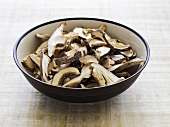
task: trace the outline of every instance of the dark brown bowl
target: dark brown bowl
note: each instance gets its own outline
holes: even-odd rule
[[[103,100],[108,99],[117,95],[121,93],[130,87],[136,80],[140,74],[147,64],[149,59],[150,53],[149,47],[147,43],[143,37],[138,33],[132,29],[126,26],[119,23],[107,20],[95,18],[65,18],[47,22],[39,25],[29,30],[20,37],[16,43],[13,50],[13,57],[16,64],[21,71],[32,86],[42,93],[50,97],[60,100],[70,102],[83,103],[94,102]],[[30,54],[34,52],[40,43],[38,39],[35,36],[36,33],[46,33],[51,34],[63,21],[66,21],[68,25],[66,29],[67,30],[71,30],[77,26],[81,26],[91,28],[97,28],[101,25],[103,24],[107,25],[107,30],[106,32],[112,37],[117,38],[121,40],[126,43],[129,43],[132,47],[137,53],[138,57],[144,60],[145,60],[144,64],[138,69],[136,71],[133,75],[126,79],[116,84],[101,87],[89,88],[75,88],[59,87],[48,84],[39,80],[35,78],[26,71],[21,64],[21,61],[25,56]]]

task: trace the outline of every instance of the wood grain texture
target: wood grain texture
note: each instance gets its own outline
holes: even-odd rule
[[[0,70],[0,127],[51,127],[122,127],[170,127],[170,57],[169,53],[170,45],[170,4],[169,0],[97,0],[84,0],[80,1],[74,0],[65,0],[61,1],[51,0],[26,0],[1,0],[0,9]],[[151,57],[149,63],[133,86],[129,88],[126,92],[114,98],[102,102],[87,104],[76,104],[63,102],[52,99],[38,92],[28,83],[14,63],[12,57],[12,50],[15,42],[23,32],[37,24],[50,20],[70,16],[68,17],[82,16],[108,18],[112,20],[127,24],[141,33],[149,43],[151,50]]]

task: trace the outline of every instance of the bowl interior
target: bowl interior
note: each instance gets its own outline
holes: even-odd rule
[[[35,34],[37,33],[48,34],[52,34],[61,23],[65,21],[67,22],[67,25],[64,30],[66,31],[70,31],[74,29],[76,27],[95,28],[99,28],[102,24],[105,24],[107,27],[106,33],[113,38],[115,38],[120,39],[123,43],[127,43],[131,45],[133,49],[137,52],[137,56],[142,59],[145,60],[146,60],[147,56],[147,50],[145,45],[139,36],[138,36],[133,32],[126,27],[123,26],[116,23],[107,22],[105,21],[95,20],[77,19],[74,19],[70,20],[66,20],[54,22],[50,22],[36,27],[27,32],[23,37],[20,42],[17,49],[17,58],[19,62],[20,65],[22,66],[21,62],[24,57],[34,52],[41,43],[41,41],[40,40],[36,38]]]

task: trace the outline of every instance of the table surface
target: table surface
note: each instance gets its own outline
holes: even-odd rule
[[[83,0],[79,1],[75,0],[64,0],[60,1],[52,0],[26,0],[1,0],[0,9],[0,127],[43,127],[41,126],[50,127],[89,127],[148,127],[170,127],[170,57],[169,53],[170,45],[170,0],[120,0],[92,0]],[[28,29],[45,21],[65,17],[76,17],[80,16],[97,17],[114,20],[123,23],[124,23],[133,28],[143,35],[150,45],[151,51],[151,57],[149,63],[137,80],[128,90],[118,96],[111,99],[95,103],[85,104],[78,104],[68,103],[52,99],[40,93],[29,84],[15,64],[12,57],[12,53],[13,47],[17,39]]]

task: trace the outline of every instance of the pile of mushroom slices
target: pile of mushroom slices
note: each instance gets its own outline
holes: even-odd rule
[[[36,78],[41,80],[49,84],[57,86],[67,87],[82,88],[86,88],[104,86],[117,83],[123,80],[131,75],[127,70],[131,67],[136,65],[140,65],[144,62],[142,59],[138,58],[136,53],[129,44],[123,44],[120,40],[112,39],[105,31],[107,26],[103,25],[97,29],[87,29],[79,27],[74,28],[73,31],[69,32],[64,31],[64,27],[66,26],[66,21],[60,25],[52,35],[45,34],[41,34],[37,33],[36,36],[42,40],[42,43],[33,54],[25,57],[22,61],[23,66]]]

